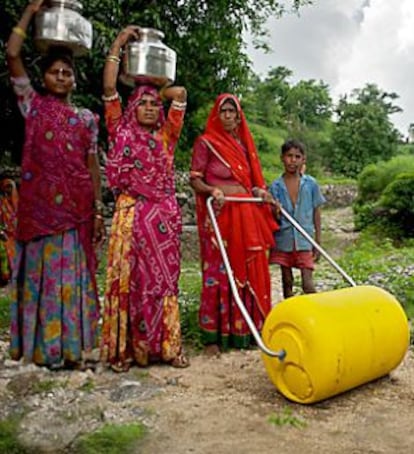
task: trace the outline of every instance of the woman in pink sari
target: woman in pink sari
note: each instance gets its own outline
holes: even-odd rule
[[[7,45],[7,58],[12,84],[18,99],[18,104],[25,121],[25,140],[23,148],[22,171],[17,218],[17,249],[12,278],[11,329],[11,357],[51,367],[83,367],[83,353],[96,346],[96,331],[99,313],[95,279],[96,264],[94,246],[104,238],[105,231],[100,210],[102,205],[97,154],[97,120],[89,110],[75,107],[70,103],[70,95],[76,85],[73,61],[67,49],[56,48],[43,58],[42,67],[44,95],[34,90],[23,65],[20,53],[29,23],[43,1],[37,0],[26,7],[20,20],[13,29]]]
[[[182,87],[170,87],[164,90],[165,99],[172,101],[167,117],[165,119],[160,95],[154,86],[146,85],[137,86],[130,97],[124,112],[116,88],[120,49],[131,38],[138,38],[139,27],[129,26],[120,33],[111,47],[104,70],[104,87],[105,117],[109,139],[109,150],[106,170],[109,184],[116,196],[116,205],[112,225],[109,246],[101,357],[117,372],[127,371],[133,362],[141,366],[160,361],[168,363],[175,367],[185,367],[189,364],[182,352],[178,298],[178,281],[180,270],[180,252],[181,214],[175,195],[174,168],[174,152],[183,124],[186,102],[186,90]]]

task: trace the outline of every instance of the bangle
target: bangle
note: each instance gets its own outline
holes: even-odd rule
[[[121,60],[120,59],[118,56],[113,55],[110,55],[106,56],[105,60],[108,62],[113,62],[119,64]]]
[[[113,95],[108,96],[102,95],[101,99],[105,102],[109,102],[117,100],[119,97],[119,93],[117,92]]]
[[[25,30],[18,26],[14,26],[16,27],[13,27],[12,31],[16,34],[23,38],[23,39],[27,38],[27,34],[26,34]]]
[[[102,214],[96,214],[94,215],[95,219],[102,220],[104,219]]]
[[[180,110],[185,110],[187,104],[186,102],[182,102],[174,100],[173,100],[171,104],[175,109]]]

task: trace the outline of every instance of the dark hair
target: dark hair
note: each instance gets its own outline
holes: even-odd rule
[[[66,47],[62,46],[51,46],[48,50],[47,54],[41,59],[40,66],[41,71],[43,76],[48,69],[52,66],[54,62],[60,60],[64,62],[71,67],[75,73],[75,68],[72,50]]]
[[[305,155],[305,148],[303,144],[299,141],[294,139],[290,139],[286,141],[285,141],[281,147],[281,154],[283,155],[288,152],[291,148],[298,149],[301,153],[301,154]]]
[[[238,107],[235,101],[232,97],[227,97],[222,100],[220,104],[220,110],[222,106],[227,103],[231,104],[235,109],[238,113]]]

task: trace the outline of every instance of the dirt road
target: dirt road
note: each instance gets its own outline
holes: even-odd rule
[[[146,454],[164,453],[179,454],[193,453],[202,454],[257,454],[286,453],[366,454],[370,453],[387,454],[414,452],[414,432],[412,427],[414,419],[414,357],[411,351],[399,368],[390,375],[374,382],[323,402],[307,406],[289,402],[277,392],[267,375],[258,351],[230,352],[218,358],[205,359],[201,356],[193,358],[191,368],[172,374],[170,369],[160,367],[152,369],[150,376],[164,383],[170,383],[165,392],[150,403],[157,416],[150,434],[141,453]]]

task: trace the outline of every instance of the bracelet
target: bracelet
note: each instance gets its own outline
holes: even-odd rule
[[[105,60],[108,62],[113,62],[119,64],[121,60],[120,59],[118,56],[113,55],[110,55],[106,56]]]
[[[114,95],[108,96],[102,95],[101,98],[104,102],[110,102],[118,99],[119,98],[119,94],[117,91]]]
[[[180,110],[185,110],[187,104],[186,102],[182,102],[174,100],[173,100],[171,104],[175,109]]]
[[[14,26],[12,30],[14,33],[18,35],[24,39],[28,38],[26,33],[25,30],[18,26]]]
[[[95,219],[102,220],[104,219],[102,214],[96,214],[94,215]]]

